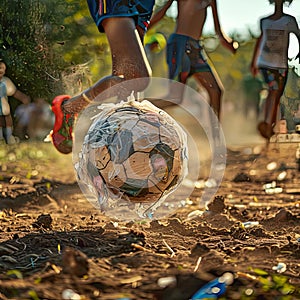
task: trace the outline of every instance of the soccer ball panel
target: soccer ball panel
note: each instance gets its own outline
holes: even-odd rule
[[[182,165],[182,158],[181,154],[179,150],[175,150],[177,151],[174,151],[173,162],[173,166],[170,172],[171,172],[172,176],[180,175],[182,171],[183,166]]]
[[[145,179],[145,181],[152,172],[152,168],[149,162],[149,155],[148,153],[138,152],[134,152],[123,164],[126,171],[127,178],[130,179]]]
[[[132,135],[133,147],[135,151],[141,150],[148,151],[152,149],[158,142],[159,144],[159,130],[156,125],[155,127],[149,123],[140,120],[134,128],[133,132],[132,130]]]
[[[118,131],[114,134],[112,139],[110,140],[108,148],[110,153],[111,159],[113,161],[117,164],[119,164],[125,161],[132,152],[132,132],[128,130],[124,129],[126,130],[120,130]]]
[[[157,116],[157,113],[147,112],[147,114],[143,114],[140,119],[140,120],[144,122],[149,123],[156,127],[160,127],[161,125],[160,119],[158,114]]]
[[[140,136],[133,141],[133,150],[136,151],[150,152],[155,146],[159,141],[158,139],[158,135],[154,134],[148,134],[150,135],[146,135]],[[133,139],[135,138],[134,136]]]
[[[153,172],[154,177],[156,178],[158,182],[163,181],[164,181],[168,178],[169,174],[168,165],[166,160],[161,154],[157,153],[151,156],[151,164]]]
[[[159,129],[157,125],[156,127],[155,125],[148,122],[146,122],[143,120],[139,120],[139,122],[137,122],[136,126],[133,132],[135,136],[136,134],[137,136],[142,135],[148,135],[150,132],[151,134],[152,135],[157,135],[157,137],[159,133]]]
[[[160,133],[160,139],[161,143],[163,143],[167,145],[173,150],[174,150],[178,149],[181,145],[181,143],[178,134],[175,129],[170,126],[162,126],[161,125],[159,135]]]
[[[102,176],[106,184],[110,186],[118,187],[118,188],[123,185],[126,181],[127,179],[123,165],[118,164],[114,164],[111,160],[106,167],[106,168],[100,171],[100,173]]]
[[[101,170],[106,167],[108,163],[111,159],[107,146],[104,146],[94,149],[94,159],[96,163],[96,167],[100,170]]]

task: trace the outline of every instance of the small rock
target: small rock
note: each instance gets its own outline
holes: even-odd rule
[[[75,249],[68,247],[64,250],[62,260],[63,269],[63,272],[69,274],[74,275],[77,277],[83,277],[83,276],[88,274],[89,267],[88,263],[88,259],[86,255],[82,252],[76,249]]]
[[[39,216],[38,216],[37,220],[31,225],[35,228],[39,228],[50,229],[52,228],[52,218],[50,214],[43,214]]]
[[[211,212],[216,213],[220,213],[224,212],[224,211],[226,207],[224,201],[224,197],[222,196],[216,196],[213,201],[209,204],[208,205],[208,210]]]
[[[238,173],[240,174],[237,174],[233,180],[235,182],[250,182],[251,180],[251,179],[247,174],[243,173]]]

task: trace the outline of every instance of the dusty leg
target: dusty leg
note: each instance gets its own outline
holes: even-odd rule
[[[203,73],[198,73],[194,75],[193,75],[197,82],[201,85],[207,90],[209,97],[210,101],[210,105],[219,120],[220,120],[221,112],[221,100],[223,93],[224,89],[222,84],[217,74],[216,74],[209,72],[201,72]]]
[[[287,73],[285,72],[282,73],[278,71],[275,71],[270,75],[267,71],[262,73],[265,79],[266,83],[268,83],[269,87],[268,95],[266,101],[264,111],[264,121],[258,124],[258,130],[263,137],[269,140],[274,133],[273,128],[276,122],[277,113],[280,102],[280,99],[284,91],[287,80]]]
[[[209,103],[212,110],[216,117],[210,111],[210,119],[211,125],[212,135],[214,142],[215,151],[217,151],[218,147],[221,146],[220,129],[221,102],[221,98],[223,93],[223,87],[221,82],[217,74],[214,74],[210,72],[200,72],[202,73],[197,73],[193,75],[197,82],[201,85],[206,89],[209,96]]]
[[[144,49],[132,18],[109,18],[102,23],[110,46],[112,58],[112,74],[101,79],[81,94],[63,103],[63,111],[71,113],[78,113],[99,95],[104,91],[115,85],[131,79],[140,78],[145,78],[151,76],[151,71],[145,54]],[[148,82],[142,80],[140,86],[127,84],[123,85],[116,96],[122,98],[129,96],[132,90],[141,91],[146,88]],[[104,94],[103,97],[97,99],[97,101],[102,101],[106,98],[113,95]]]
[[[14,136],[13,135],[13,120],[11,114],[4,116],[5,120],[4,135],[5,139],[8,145],[9,144],[15,144],[16,142],[16,140]]]

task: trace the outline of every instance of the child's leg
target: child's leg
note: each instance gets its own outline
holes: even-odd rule
[[[3,116],[5,117],[5,123],[4,132],[4,137],[6,141],[7,144],[15,144],[17,141],[15,137],[13,135],[13,120],[11,114]]]
[[[217,74],[215,74],[212,72],[200,72],[202,73],[197,73],[193,75],[197,82],[203,86],[206,90],[208,93],[210,101],[210,105],[219,120],[220,120],[221,110],[221,100],[224,89],[222,84]]]
[[[211,131],[214,143],[214,149],[213,151],[217,153],[219,148],[222,144],[220,134],[220,124],[221,104],[221,100],[223,92],[223,87],[221,82],[217,74],[216,75],[212,72],[198,72],[193,75],[198,84],[201,84],[206,90],[209,96],[209,102],[215,116],[210,113],[210,121]]]
[[[118,17],[120,18],[108,18],[103,21],[103,25],[110,46],[112,58],[112,75],[102,78],[91,87],[83,92],[82,94],[63,103],[63,109],[65,112],[76,113],[80,112],[85,107],[89,104],[89,100],[93,100],[104,91],[113,86],[126,80],[149,77],[151,74],[151,70],[145,54],[144,49],[139,36],[135,27],[134,19],[130,18]],[[126,100],[126,97],[130,95],[132,90],[141,91],[145,89],[147,85],[147,81],[143,80],[141,82],[141,86],[137,86],[135,81],[133,86],[128,85],[128,90],[121,89],[118,95],[113,95]],[[98,101],[105,100],[103,99],[95,99]],[[108,97],[112,95],[105,95]]]
[[[280,102],[281,94],[278,90],[271,90],[273,91],[269,91],[269,93],[266,99],[266,102],[264,116],[264,122],[265,122],[271,125],[275,125],[273,124],[276,123],[276,118],[278,107]]]
[[[277,113],[280,102],[281,97],[285,88],[287,80],[287,71],[283,70],[284,71],[262,69],[261,71],[265,81],[269,85],[268,97],[267,95],[264,111],[264,121],[258,124],[258,129],[260,133],[264,138],[269,139],[274,133],[273,128],[276,122]]]
[[[116,96],[120,99],[126,100],[133,90],[136,92],[144,90],[148,84],[148,80],[133,81],[133,84],[128,83],[122,85],[118,92],[114,88],[115,95],[109,95],[109,88],[123,82],[132,79],[149,77],[151,72],[140,38],[135,27],[134,19],[130,18],[120,17],[118,18],[108,18],[104,20],[102,24],[104,28],[110,45],[112,58],[112,75],[99,80],[98,82],[78,96],[73,98],[60,96],[55,99],[52,104],[53,110],[56,116],[54,128],[52,134],[52,141],[58,151],[66,154],[72,152],[72,129],[75,119],[75,115],[85,108],[88,104],[94,100],[98,101],[102,101],[112,96]],[[101,98],[97,97],[101,93]],[[107,91],[107,93],[102,92]]]

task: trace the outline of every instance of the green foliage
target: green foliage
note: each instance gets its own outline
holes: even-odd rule
[[[107,45],[105,38],[100,41],[100,45],[90,44],[88,37],[99,36],[97,29],[90,16],[86,2],[82,1],[62,0],[55,0],[51,1],[43,0],[27,0],[23,1],[13,0],[2,0],[0,8],[0,57],[7,63],[7,76],[13,80],[20,90],[28,94],[33,98],[42,97],[51,100],[56,94],[66,93],[66,83],[70,86],[74,86],[74,82],[65,82],[63,76],[67,77],[71,74],[76,74],[75,78],[78,82],[78,76],[85,77],[85,69],[79,66],[85,65],[93,58],[90,53],[101,53],[103,47],[106,51]],[[79,88],[80,88],[83,80],[81,78]]]
[[[294,286],[289,283],[289,279],[287,276],[279,274],[270,274],[264,270],[256,268],[252,270],[254,271],[254,273],[258,275],[257,278],[258,282],[261,284],[262,290],[266,292],[270,292],[273,290],[280,292],[280,294],[283,296],[279,299],[289,299],[288,295],[292,295],[299,296],[299,291],[296,290],[295,286]]]

